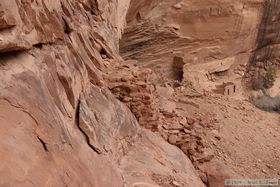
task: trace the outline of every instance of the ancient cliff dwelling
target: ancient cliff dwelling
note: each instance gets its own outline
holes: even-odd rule
[[[279,187],[280,169],[280,36],[280,0],[0,0],[0,187],[217,187],[232,186],[239,182],[248,186],[250,181]]]
[[[230,82],[224,83],[215,87],[217,88],[214,91],[215,93],[222,94],[226,96],[233,96],[238,93],[237,87],[235,83]]]
[[[236,90],[236,85],[235,84],[230,82],[231,83],[226,83],[224,86],[224,95],[229,95],[227,96],[234,95],[236,93],[237,89]]]

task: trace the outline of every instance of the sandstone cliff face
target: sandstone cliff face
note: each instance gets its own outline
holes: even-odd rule
[[[255,52],[253,55],[252,63],[256,63],[258,61],[262,61],[271,60],[277,57],[279,57],[278,47],[279,47],[279,14],[278,9],[279,11],[280,4],[278,1],[272,0],[268,0],[264,2],[263,14],[258,32],[258,35],[256,43],[257,43]]]
[[[246,70],[246,66],[250,60],[251,52],[255,47],[256,40],[260,23],[262,19],[263,5],[263,0],[225,1],[215,0],[201,1],[193,0],[189,1],[185,0],[177,1],[135,1],[132,1],[131,7],[138,7],[130,10],[127,17],[128,25],[121,41],[121,46],[120,50],[124,58],[130,58],[138,60],[142,66],[149,67],[162,74],[164,78],[170,79],[174,79],[173,73],[173,57],[181,57],[185,60],[182,69],[184,69],[184,81],[190,82],[197,87],[212,91],[224,82],[233,82],[240,87],[242,78]]]
[[[186,186],[203,186],[188,158],[178,149],[166,143],[163,139],[152,133],[139,127],[138,122],[126,106],[118,101],[108,89],[103,74],[106,70],[118,65],[120,59],[118,55],[118,40],[125,25],[125,14],[129,5],[129,1],[98,0],[94,1],[80,0],[46,0],[5,0],[0,2],[0,131],[1,135],[0,146],[1,157],[0,174],[0,186],[94,186],[98,187],[137,186],[175,186],[179,184]]]
[[[252,172],[252,176],[266,176],[262,169],[269,164],[269,176],[280,176],[272,169],[278,162],[279,152],[277,127],[272,126],[279,117],[271,113],[269,124],[266,119],[266,115],[254,109],[251,105],[201,91],[218,92],[221,85],[236,85],[227,89],[237,89],[241,96],[243,88],[242,81],[249,64],[254,68],[260,62],[279,62],[278,46],[279,4],[277,0],[177,0],[121,0],[0,0],[0,154],[0,186],[85,186],[108,187],[180,186],[203,187],[203,182],[214,187],[223,186],[224,179],[235,176],[231,169],[245,176],[256,167],[257,157],[263,161],[258,166],[258,171]],[[266,131],[259,140],[255,134],[259,129],[265,127]],[[267,152],[263,155],[259,149],[249,149],[264,142],[263,149]],[[234,136],[235,130],[247,126],[239,136]],[[249,164],[237,168],[236,160],[240,160],[239,165]],[[255,160],[247,160],[251,155],[256,156]],[[251,115],[259,118],[248,119]],[[239,142],[249,142],[246,146]],[[227,163],[230,168],[225,167],[223,162]],[[270,152],[272,146],[275,152]]]
[[[263,11],[262,16],[258,30],[258,35],[257,35],[255,47],[251,54],[248,64],[246,75],[244,81],[249,88],[258,86],[257,81],[261,75],[266,74],[269,70],[273,70],[276,74],[274,85],[266,91],[268,93],[273,96],[279,95],[279,91],[278,91],[280,83],[279,74],[279,67],[280,61],[278,49],[279,49],[279,7],[280,5],[278,1],[271,0],[267,0],[263,2]]]

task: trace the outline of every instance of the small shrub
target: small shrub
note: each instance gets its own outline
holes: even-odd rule
[[[266,95],[262,95],[264,96],[260,96],[253,98],[251,98],[251,99],[255,106],[266,111],[271,111],[280,112],[280,95],[273,97]]]
[[[277,77],[276,69],[272,67],[271,67],[263,74],[258,73],[258,75],[252,79],[252,89],[257,90],[263,90],[272,88],[274,84]]]
[[[252,89],[257,91],[258,90],[263,90],[264,88],[264,76],[263,76],[259,74],[257,76],[252,79]]]

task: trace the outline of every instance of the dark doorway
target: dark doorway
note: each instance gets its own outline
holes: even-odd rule
[[[182,82],[183,80],[184,74],[183,67],[184,69],[185,61],[184,63],[183,57],[181,57],[175,56],[173,59],[173,63],[172,67],[173,75],[174,80],[178,80],[176,81]]]

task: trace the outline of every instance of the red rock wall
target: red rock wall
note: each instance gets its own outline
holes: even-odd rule
[[[129,2],[123,1],[119,4],[115,1],[99,0],[95,1],[79,0],[1,0],[0,5],[0,151],[0,186],[70,186],[109,187],[147,185],[167,185],[174,181],[185,186],[203,186],[188,158],[178,149],[170,145],[154,134],[140,128],[136,119],[127,107],[116,100],[109,90],[103,76],[107,68],[118,65],[118,39],[123,26],[123,15]],[[171,179],[166,181],[157,181],[154,176]]]

